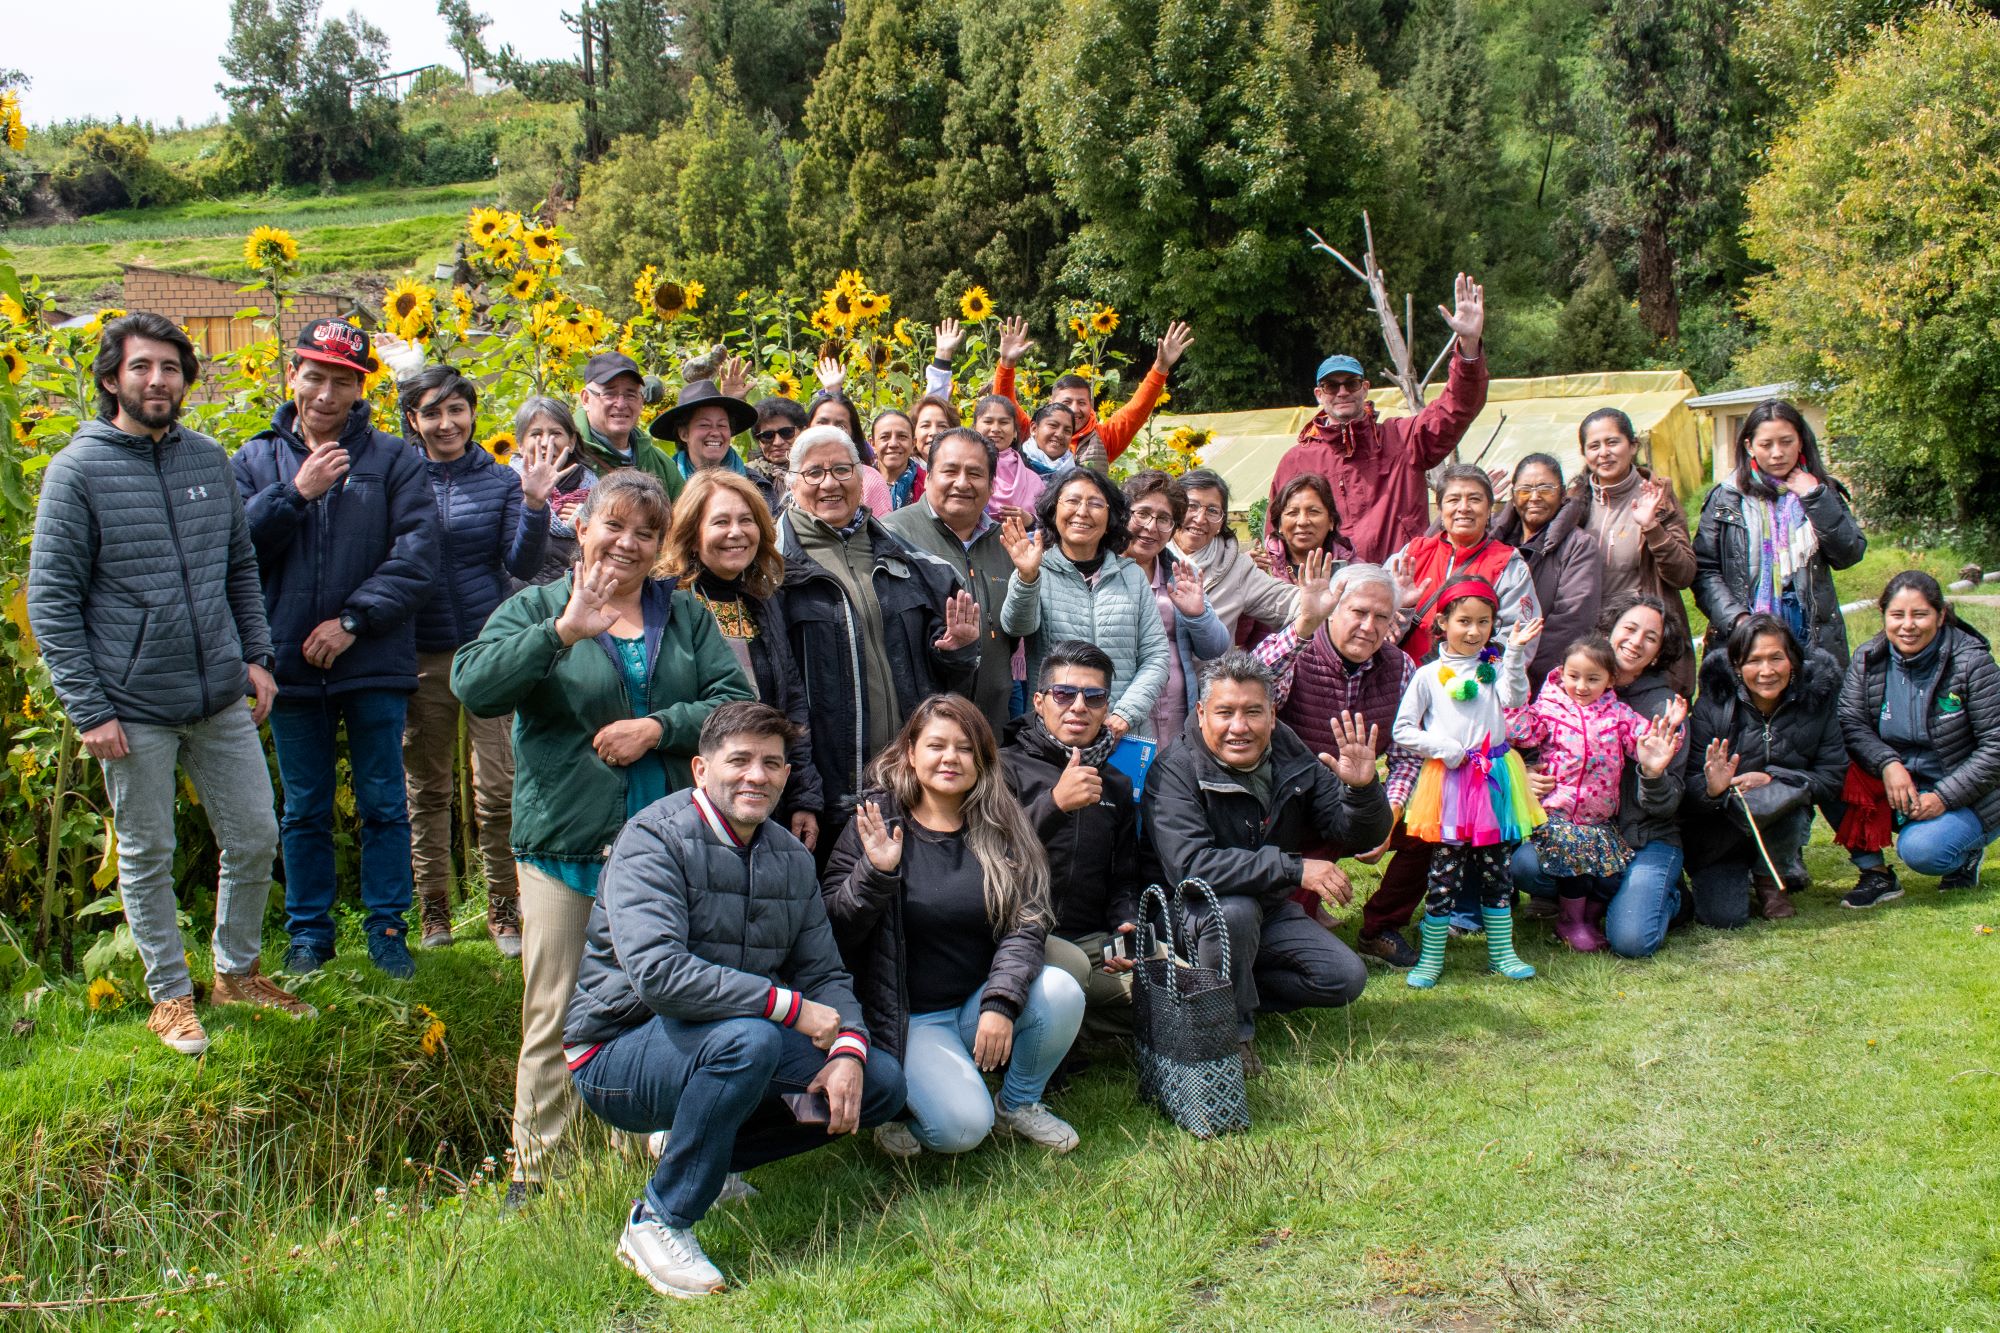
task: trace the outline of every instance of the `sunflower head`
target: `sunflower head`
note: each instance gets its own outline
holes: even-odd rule
[[[895,321],[892,332],[893,339],[900,345],[907,348],[914,345],[912,337],[908,329],[908,319],[900,318]]]
[[[0,142],[15,152],[24,151],[27,143],[27,130],[19,108],[19,99],[16,91],[0,91]]]
[[[98,310],[91,320],[86,323],[82,331],[87,338],[95,338],[100,334],[104,326],[114,320],[122,317],[127,313],[125,309],[116,307],[106,307]]]
[[[670,321],[687,312],[690,306],[686,290],[683,286],[670,280],[655,283],[651,291],[648,304],[652,312],[661,319]]]
[[[986,289],[980,285],[976,285],[965,292],[961,298],[960,309],[962,317],[969,323],[976,324],[981,323],[990,318],[994,311],[994,305]]]
[[[487,257],[496,268],[511,269],[519,262],[521,255],[521,246],[510,237],[503,237],[487,248]]]
[[[1081,342],[1087,335],[1087,326],[1085,320],[1080,316],[1072,316],[1067,323],[1073,339]]]
[[[797,378],[785,370],[774,374],[774,391],[777,396],[797,401],[800,393],[800,384]]]
[[[124,992],[110,976],[100,976],[91,982],[86,993],[86,998],[89,1009],[93,1011],[121,1007],[125,1002]]]
[[[824,337],[831,337],[839,331],[840,325],[830,307],[823,306],[813,312],[809,322],[812,329]]]
[[[836,288],[827,307],[836,322],[844,327],[850,327],[859,317],[858,298],[850,292]]]
[[[1109,305],[1100,305],[1092,314],[1090,320],[1091,331],[1098,335],[1109,335],[1119,327],[1120,318],[1117,311]]]
[[[257,226],[245,241],[243,253],[246,266],[262,270],[287,270],[297,262],[298,252],[296,241],[284,230],[267,226]]]
[[[552,264],[562,258],[563,249],[555,229],[545,226],[537,226],[524,232],[522,242],[526,254],[531,261],[540,264]]]
[[[511,431],[501,430],[489,436],[481,442],[482,447],[500,464],[505,465],[510,459],[516,444],[515,436]]]
[[[526,301],[532,299],[540,285],[540,276],[532,269],[523,269],[514,273],[507,283],[507,291],[510,297],[518,301]]]
[[[11,344],[0,344],[0,369],[9,383],[19,383],[26,373],[28,366],[27,360],[20,350]]]
[[[468,233],[473,242],[482,249],[489,249],[508,234],[509,229],[506,217],[498,210],[487,206],[471,211],[468,220]]]
[[[858,270],[842,270],[833,290],[845,292],[852,297],[858,297],[867,289],[865,278]]]
[[[693,311],[697,309],[700,301],[706,294],[705,286],[698,282],[688,282],[683,285],[688,310]]]
[[[435,323],[436,289],[404,277],[390,288],[384,297],[384,322],[390,332],[401,338],[414,339],[430,331]]]

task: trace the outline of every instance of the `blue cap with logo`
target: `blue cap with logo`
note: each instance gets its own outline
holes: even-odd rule
[[[1358,359],[1350,355],[1333,355],[1328,357],[1320,364],[1315,379],[1315,383],[1323,381],[1330,375],[1338,373],[1348,374],[1365,379],[1365,372]]]

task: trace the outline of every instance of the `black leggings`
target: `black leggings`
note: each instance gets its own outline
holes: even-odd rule
[[[1428,915],[1447,915],[1463,889],[1467,896],[1476,895],[1483,908],[1511,907],[1513,889],[1509,864],[1513,847],[1507,843],[1481,847],[1440,844],[1435,849],[1429,873],[1425,904]]]

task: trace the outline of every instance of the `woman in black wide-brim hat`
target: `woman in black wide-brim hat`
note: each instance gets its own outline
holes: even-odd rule
[[[654,438],[677,446],[671,454],[684,479],[701,470],[718,466],[749,479],[763,493],[767,503],[772,499],[764,479],[749,470],[732,444],[734,437],[749,432],[756,422],[756,410],[745,400],[723,393],[711,379],[697,379],[684,385],[674,407],[653,420],[649,429]]]

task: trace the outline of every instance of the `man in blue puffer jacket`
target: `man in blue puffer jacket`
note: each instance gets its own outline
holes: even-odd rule
[[[281,827],[292,973],[313,972],[333,957],[335,876],[332,831],[337,730],[345,724],[361,831],[360,885],[371,959],[393,978],[414,972],[405,937],[412,896],[411,842],[401,745],[409,696],[417,687],[413,615],[429,596],[438,566],[435,506],[421,457],[398,437],[374,429],[363,393],[365,377],[377,367],[365,333],[341,321],[322,318],[303,329],[287,377],[293,398],[278,409],[271,428],[248,441],[232,460],[258,558],[281,696],[270,717],[285,795]]]

